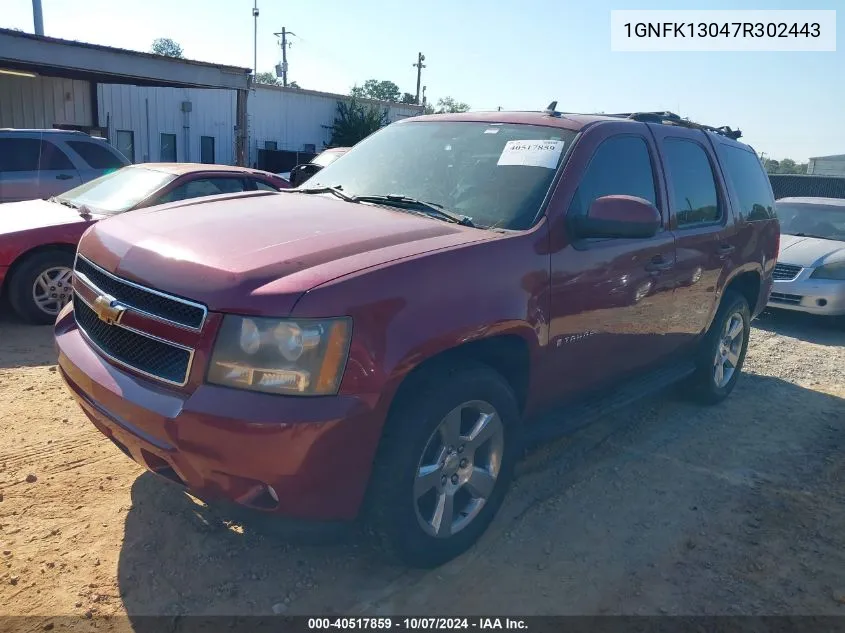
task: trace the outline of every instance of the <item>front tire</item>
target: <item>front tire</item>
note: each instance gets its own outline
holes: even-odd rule
[[[697,361],[697,369],[691,380],[691,386],[696,399],[706,404],[716,404],[725,399],[733,390],[742,370],[749,340],[751,316],[747,300],[740,294],[728,290],[724,295],[716,316],[702,343]]]
[[[13,309],[24,321],[34,324],[45,325],[54,323],[62,307],[72,299],[72,278],[73,254],[62,250],[50,250],[32,254],[18,266],[9,280],[9,298]]]
[[[435,567],[461,554],[474,544],[487,528],[501,505],[513,475],[520,415],[516,398],[509,384],[495,371],[484,365],[471,363],[415,379],[413,388],[406,390],[388,420],[374,468],[368,501],[369,521],[382,546],[393,558],[415,567]]]

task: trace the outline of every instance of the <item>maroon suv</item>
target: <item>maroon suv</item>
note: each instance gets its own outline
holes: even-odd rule
[[[133,460],[209,499],[220,498],[267,512],[317,519],[351,519],[363,513],[388,549],[412,565],[434,566],[464,551],[482,534],[501,504],[524,443],[563,432],[679,380],[703,402],[719,402],[732,391],[742,368],[752,318],[766,305],[780,239],[772,192],[757,155],[730,129],[696,125],[671,114],[564,115],[551,108],[544,112],[437,115],[403,120],[372,135],[300,187],[281,194],[247,193],[211,203],[197,201],[126,214],[96,224],[82,237],[75,264],[74,301],[60,313],[55,329],[62,377],[96,427]]]

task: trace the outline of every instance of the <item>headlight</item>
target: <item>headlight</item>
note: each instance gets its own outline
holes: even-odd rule
[[[311,395],[336,394],[347,358],[351,333],[351,320],[347,318],[327,319],[278,319],[243,317],[227,315],[224,319],[213,350],[207,378],[208,382],[243,389],[280,394]]]
[[[820,266],[809,277],[816,279],[841,280],[845,280],[845,261]]]

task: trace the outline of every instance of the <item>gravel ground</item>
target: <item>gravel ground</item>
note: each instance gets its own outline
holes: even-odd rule
[[[572,437],[546,446],[526,458],[500,516],[476,548],[440,569],[426,572],[386,566],[354,529],[322,530],[233,516],[198,503],[171,484],[144,472],[98,434],[66,394],[57,373],[50,329],[23,326],[6,317],[0,324],[0,416],[3,426],[0,448],[0,615],[91,615],[100,631],[116,628],[124,616],[197,614],[346,613],[371,614],[845,614],[845,457],[845,327],[800,315],[767,313],[755,322],[744,375],[727,403],[703,409],[670,393],[593,424]]]

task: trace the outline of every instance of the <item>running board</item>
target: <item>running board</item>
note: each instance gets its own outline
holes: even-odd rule
[[[570,434],[604,416],[631,405],[640,400],[663,391],[694,373],[696,368],[692,360],[666,366],[621,384],[610,393],[603,391],[567,406],[560,407],[533,420],[529,420],[525,427],[524,438],[525,448],[530,448],[538,444]]]

